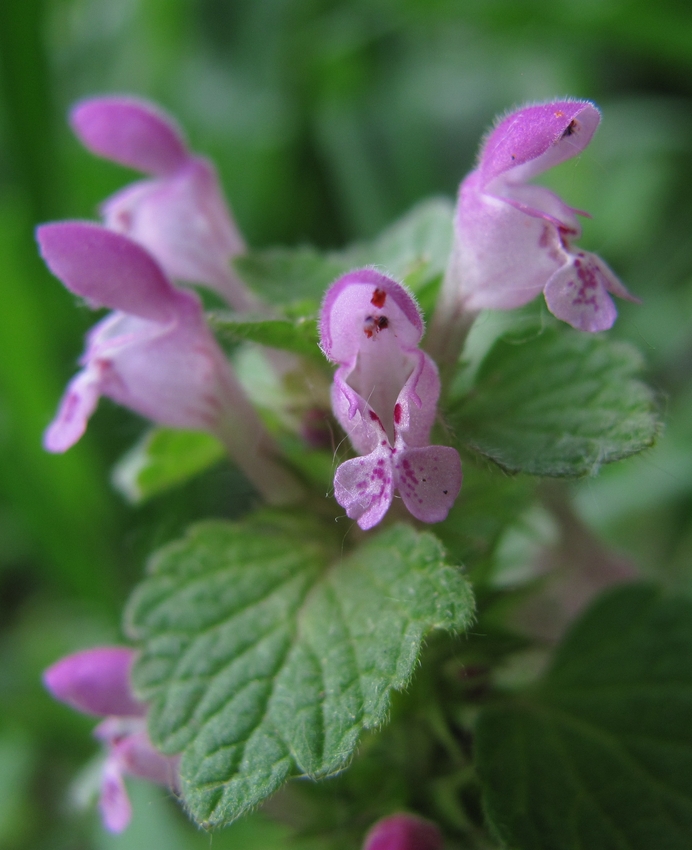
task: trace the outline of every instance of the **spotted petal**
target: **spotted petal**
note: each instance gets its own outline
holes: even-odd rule
[[[389,508],[393,497],[393,472],[391,458],[391,450],[388,446],[379,448],[368,455],[346,461],[337,468],[334,481],[335,499],[344,508],[349,517],[356,520],[361,529],[368,530],[380,522]]]
[[[456,500],[462,484],[462,474],[460,458],[456,450],[450,447],[433,445],[419,448],[409,448],[395,454],[395,483],[409,512],[415,517],[423,522],[434,523],[443,521]]]

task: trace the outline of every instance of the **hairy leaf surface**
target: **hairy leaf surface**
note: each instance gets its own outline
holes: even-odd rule
[[[640,354],[629,345],[570,330],[549,328],[528,339],[507,335],[497,341],[481,364],[474,386],[469,394],[452,405],[449,415],[460,442],[508,470],[547,476],[577,476],[596,473],[601,465],[632,455],[652,445],[660,427],[655,413],[651,391],[636,377],[642,366]]]
[[[225,824],[261,801],[291,775],[327,776],[347,766],[362,730],[379,726],[386,720],[391,690],[404,688],[412,675],[425,633],[437,628],[459,631],[469,623],[473,608],[471,593],[459,569],[445,564],[443,549],[435,537],[401,525],[372,536],[348,556],[307,517],[263,513],[239,523],[210,522],[193,528],[185,539],[161,551],[151,564],[148,577],[135,592],[128,609],[129,632],[145,644],[133,676],[139,695],[151,703],[150,733],[155,743],[168,753],[183,751],[181,771],[185,801],[199,823]]]
[[[322,254],[308,246],[296,249],[276,248],[250,253],[234,260],[236,267],[246,283],[268,301],[280,305],[300,304],[306,309],[317,310],[326,290],[335,279],[349,270],[363,266],[375,266],[408,285],[414,292],[418,292],[444,272],[451,248],[453,204],[445,198],[433,198],[418,205],[371,242],[358,244],[344,250]]]
[[[217,312],[208,315],[211,328],[221,340],[240,341],[248,340],[263,345],[318,359],[320,363],[324,363],[324,357],[319,346],[316,318],[301,317],[296,319],[282,318],[251,318],[229,313]]]

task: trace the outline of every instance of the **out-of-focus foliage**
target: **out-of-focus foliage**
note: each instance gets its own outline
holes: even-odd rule
[[[560,646],[549,671],[534,688],[516,700],[484,710],[477,725],[476,754],[478,771],[489,790],[485,802],[498,831],[509,846],[562,850],[578,846],[648,848],[652,843],[678,850],[687,848],[692,827],[692,763],[683,756],[692,703],[689,690],[692,641],[692,605],[689,599],[675,599],[653,587],[633,585],[610,593],[594,605]]]
[[[94,217],[97,203],[123,183],[126,173],[83,152],[66,127],[65,112],[74,99],[95,93],[128,91],[158,100],[181,119],[195,148],[215,158],[240,226],[253,249],[304,242],[338,250],[350,239],[369,239],[421,198],[434,194],[452,197],[462,176],[472,166],[479,139],[496,114],[522,102],[567,94],[594,99],[603,108],[603,125],[588,151],[548,175],[551,183],[571,205],[592,212],[581,244],[602,254],[644,304],[623,304],[612,336],[639,342],[668,427],[654,450],[573,486],[579,516],[644,572],[686,592],[692,585],[692,255],[689,234],[692,229],[692,12],[684,4],[649,0],[534,0],[518,4],[507,0],[183,0],[2,0],[0,9],[0,652],[0,846],[11,848],[202,848],[210,845],[156,789],[136,784],[134,826],[119,839],[104,835],[94,816],[76,812],[65,787],[95,749],[89,739],[90,722],[51,702],[40,685],[40,671],[64,652],[118,638],[118,613],[128,588],[141,573],[144,555],[198,516],[231,517],[239,511],[248,487],[223,465],[135,510],[109,489],[109,469],[144,429],[143,423],[103,401],[86,438],[63,458],[44,455],[39,441],[77,356],[90,318],[42,267],[36,256],[31,229],[51,216]],[[320,843],[291,843],[287,830],[257,815],[214,837],[213,848],[320,847]],[[454,775],[448,788],[434,789],[435,805],[454,819]],[[472,351],[483,352],[493,337],[491,318],[473,330]]]

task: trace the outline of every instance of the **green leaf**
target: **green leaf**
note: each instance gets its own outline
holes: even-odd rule
[[[501,536],[509,526],[516,522],[531,502],[536,488],[536,479],[528,476],[508,476],[494,466],[484,469],[474,464],[472,459],[463,459],[463,484],[460,494],[445,520],[435,526],[435,532],[453,559],[464,564],[475,584],[490,571],[492,556]]]
[[[371,243],[355,247],[346,253],[354,267],[365,265],[377,265],[398,280],[403,280],[412,291],[417,292],[433,279],[444,273],[452,246],[454,204],[446,198],[432,198],[417,205],[402,218],[386,230]]]
[[[224,446],[212,435],[202,432],[156,427],[146,433],[142,439],[122,457],[113,470],[112,479],[115,486],[131,503],[138,504],[173,487],[181,484],[221,460],[225,454]]]
[[[316,311],[327,287],[340,275],[349,269],[337,253],[323,255],[309,247],[300,247],[296,249],[282,248],[275,248],[252,252],[234,259],[234,266],[247,284],[270,303],[277,305],[289,305],[299,302],[305,305],[306,311]]]
[[[358,244],[342,251],[322,254],[309,247],[294,249],[275,248],[251,253],[238,258],[233,262],[246,283],[269,302],[280,305],[289,305],[300,303],[305,312],[317,310],[327,288],[337,277],[354,268],[373,265],[405,283],[415,292],[419,292],[444,272],[451,248],[453,203],[445,198],[433,198],[419,204],[370,243]]]
[[[452,405],[449,415],[461,443],[489,458],[508,471],[521,471],[544,476],[577,476],[596,473],[601,465],[635,454],[652,445],[659,430],[651,391],[635,377],[642,366],[640,354],[629,345],[570,330],[549,328],[529,338],[507,335],[499,339],[482,362],[473,388],[469,394]]]
[[[149,576],[135,592],[127,613],[130,634],[145,643],[133,676],[138,694],[152,705],[149,718],[151,739],[167,753],[182,751],[181,772],[185,804],[200,823],[228,823],[272,793],[291,775],[327,776],[347,766],[362,730],[379,726],[386,720],[391,690],[404,688],[412,676],[424,636],[434,627],[458,632],[470,622],[473,606],[470,590],[459,569],[445,565],[442,547],[433,535],[399,525],[375,536],[344,558],[339,539],[324,539],[324,531],[308,516],[262,513],[239,523],[210,522],[193,528],[185,539],[162,550],[150,565]]]
[[[241,341],[248,340],[270,347],[286,350],[298,354],[317,358],[322,364],[326,361],[319,346],[317,322],[314,317],[256,319],[224,313],[215,312],[208,315],[211,328],[221,340]]]
[[[639,585],[616,590],[598,600],[564,640],[547,675],[532,690],[483,711],[477,724],[476,761],[483,787],[486,812],[502,839],[518,850],[685,850],[692,844],[692,600],[668,598],[660,589]]]

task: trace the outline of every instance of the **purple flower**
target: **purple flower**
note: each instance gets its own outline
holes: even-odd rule
[[[404,288],[391,279],[370,269],[360,269],[344,275],[331,286],[324,299],[320,324],[321,344],[326,357],[339,364],[332,388],[332,409],[360,456],[341,464],[334,475],[335,498],[364,531],[379,523],[389,508],[396,488],[412,515],[425,522],[439,522],[445,518],[460,490],[462,474],[458,453],[451,447],[429,445],[429,434],[435,418],[440,385],[437,369],[432,359],[418,348],[423,332],[423,323],[415,301]]]
[[[580,153],[589,143],[600,121],[600,112],[588,101],[558,101],[522,108],[503,119],[487,137],[481,149],[478,166],[461,184],[455,223],[455,245],[442,299],[446,310],[471,313],[483,309],[512,309],[526,304],[543,290],[550,312],[578,329],[594,332],[611,328],[617,313],[609,293],[636,301],[601,259],[574,246],[581,232],[576,211],[547,189],[527,183],[532,178]]]
[[[71,124],[79,139],[93,153],[150,175],[152,179],[143,180],[124,189],[105,202],[102,209],[106,226],[127,235],[147,248],[173,280],[204,284],[216,290],[237,310],[246,310],[254,305],[254,299],[231,270],[230,259],[246,249],[223,197],[215,169],[209,161],[190,153],[180,132],[173,120],[153,105],[133,98],[104,97],[85,100],[77,104],[71,112]]]
[[[152,257],[133,240],[91,223],[62,222],[39,226],[37,236],[43,258],[49,267],[70,291],[84,298],[93,309],[104,306],[114,309],[89,332],[81,370],[68,386],[57,415],[45,433],[44,446],[51,452],[64,452],[80,438],[102,394],[156,422],[168,426],[210,431],[224,441],[234,459],[268,500],[277,503],[295,496],[295,486],[281,466],[271,457],[272,445],[257,415],[247,399],[233,371],[206,324],[199,298],[192,292],[174,288]]]
[[[373,826],[367,835],[362,850],[442,850],[442,835],[436,825],[419,817],[403,813],[399,813],[382,819]]]
[[[80,712],[106,717],[94,730],[94,735],[104,743],[107,753],[101,772],[99,804],[105,826],[112,832],[121,833],[130,822],[132,813],[124,782],[124,776],[129,775],[140,777],[178,791],[178,756],[165,756],[153,747],[146,732],[146,705],[136,700],[130,687],[130,673],[135,653],[127,647],[100,647],[75,653],[60,660],[45,671],[43,679],[46,687],[54,697]]]

